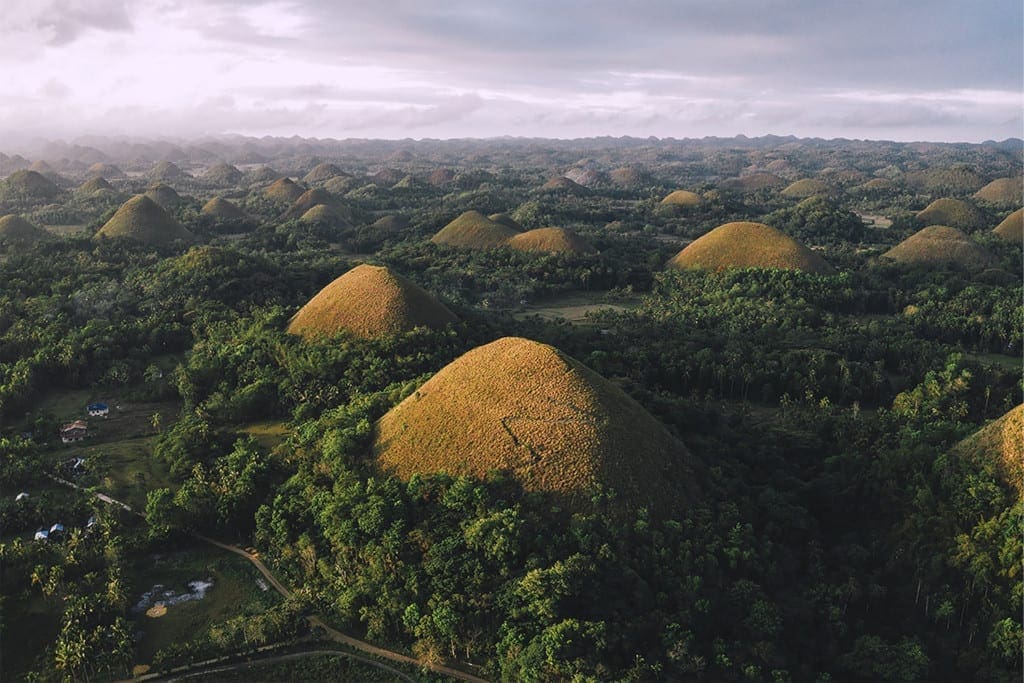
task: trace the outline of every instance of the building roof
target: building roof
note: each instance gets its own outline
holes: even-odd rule
[[[91,411],[102,410],[110,410],[107,404],[100,402],[95,403],[87,405],[87,410]]]
[[[80,429],[84,430],[87,429],[88,423],[83,420],[76,420],[76,421],[62,425],[61,430],[62,432]]]

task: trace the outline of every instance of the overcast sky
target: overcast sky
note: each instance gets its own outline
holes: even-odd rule
[[[591,0],[371,0],[364,2],[314,0],[5,0],[0,15],[0,136],[72,138],[83,133],[178,136],[230,133],[333,137],[436,138],[511,135],[557,137],[612,135],[694,137],[768,134],[906,140],[978,141],[1022,135],[1022,75],[1024,20],[1021,0]]]

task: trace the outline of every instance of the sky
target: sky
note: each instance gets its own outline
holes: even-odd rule
[[[0,140],[74,137],[89,134],[176,138],[226,134],[351,138],[437,138],[515,136],[571,138],[605,135],[688,137],[778,134],[808,137],[975,142],[1024,136],[1024,11],[1021,0],[367,0],[4,0],[0,20]]]

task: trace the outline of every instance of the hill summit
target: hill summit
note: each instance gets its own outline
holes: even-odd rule
[[[1024,209],[1018,209],[1005,218],[993,231],[1001,239],[1019,244],[1024,244]]]
[[[231,221],[243,221],[247,219],[245,212],[235,204],[223,197],[217,196],[206,202],[199,212],[203,215],[222,220]]]
[[[1007,177],[994,180],[975,192],[973,198],[1002,206],[1019,206],[1024,200],[1024,181],[1021,177],[1011,178]]]
[[[1024,496],[1024,420],[1024,405],[1019,405],[961,441],[950,450],[952,455],[977,462],[986,468],[994,469],[1004,481],[1015,489],[1018,496]]]
[[[535,251],[557,253],[572,253],[581,254],[597,252],[589,243],[574,233],[559,227],[546,227],[532,230],[515,235],[506,243],[510,248],[520,251]]]
[[[970,231],[979,227],[984,223],[984,217],[978,209],[964,201],[950,198],[942,198],[934,201],[915,215],[918,221],[925,225],[941,225],[950,226],[961,230]]]
[[[548,492],[563,497],[574,507],[586,507],[595,487],[613,488],[622,495],[624,507],[650,506],[659,511],[675,510],[695,498],[694,467],[687,450],[653,417],[615,385],[552,346],[521,338],[507,337],[473,349],[448,365],[378,421],[374,449],[379,465],[407,481],[413,474],[438,472],[482,478],[494,469],[508,471],[526,490]]]
[[[450,246],[481,249],[487,249],[500,246],[519,233],[514,229],[491,219],[475,210],[465,212],[449,223],[431,238],[431,242]]]
[[[49,233],[26,220],[20,216],[12,214],[0,217],[0,243],[24,245],[49,238]]]
[[[333,335],[343,331],[362,338],[373,338],[406,332],[421,326],[440,328],[457,321],[457,316],[425,291],[407,279],[385,267],[362,264],[350,270],[326,286],[298,311],[288,325],[287,332],[308,338]]]
[[[123,204],[95,235],[96,238],[107,237],[125,237],[148,244],[168,244],[178,240],[191,240],[193,235],[165,211],[161,206],[145,195],[136,195]]]
[[[991,264],[992,257],[984,248],[974,242],[964,233],[953,227],[941,225],[933,225],[918,231],[882,255],[899,263],[929,266],[952,266],[968,270],[981,270]]]
[[[774,228],[755,222],[731,222],[718,227],[694,241],[668,262],[668,268],[719,270],[734,268],[770,268],[798,270],[821,274],[831,274],[835,270],[817,254],[791,237]]]

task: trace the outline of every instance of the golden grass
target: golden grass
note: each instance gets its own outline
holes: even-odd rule
[[[740,192],[753,192],[761,190],[781,187],[787,183],[783,178],[771,173],[761,172],[724,180],[721,184],[723,188]]]
[[[386,215],[376,220],[370,227],[375,230],[386,233],[396,233],[406,230],[411,224],[407,217],[399,215]]]
[[[675,509],[696,497],[692,463],[684,446],[638,404],[615,385],[553,347],[522,338],[506,337],[472,350],[450,363],[378,422],[374,450],[380,466],[405,480],[418,473],[440,472],[482,478],[493,470],[508,470],[526,490],[551,492],[567,499],[568,503],[585,508],[589,500],[587,493],[595,484],[617,489],[628,507],[646,505],[662,511]]]
[[[347,272],[326,286],[298,311],[289,323],[287,332],[309,338],[333,335],[343,331],[362,338],[374,338],[406,332],[420,326],[439,328],[457,321],[457,317],[441,303],[415,284],[385,267],[362,264]]]
[[[475,210],[465,212],[449,223],[431,238],[432,243],[464,248],[487,249],[503,245],[519,232],[507,226],[494,221]]]
[[[610,172],[609,177],[610,181],[614,184],[621,187],[635,187],[641,185],[647,181],[647,176],[643,171],[636,167],[621,167]]]
[[[78,187],[77,192],[84,195],[91,195],[100,192],[106,193],[115,191],[114,187],[102,176],[93,176]]]
[[[109,179],[117,179],[126,177],[126,175],[120,168],[113,164],[98,162],[91,165],[87,170],[88,176],[100,176]]]
[[[228,200],[218,196],[211,199],[202,206],[200,214],[224,220],[233,221],[241,221],[246,219],[247,217],[244,211],[236,205]]]
[[[385,168],[373,174],[369,178],[371,182],[379,186],[388,187],[392,186],[401,181],[406,175],[400,171],[392,168]]]
[[[157,180],[168,181],[177,180],[188,176],[182,169],[172,162],[168,161],[161,161],[154,166],[147,175],[152,179]]]
[[[262,166],[251,171],[247,175],[249,180],[256,183],[269,182],[281,179],[284,175],[269,166]]]
[[[303,181],[307,183],[321,183],[335,177],[351,177],[335,165],[327,162],[324,162],[319,164],[310,171],[303,177]]]
[[[1004,480],[1017,491],[1018,495],[1024,495],[1024,405],[1019,405],[960,442],[951,449],[951,454],[977,462],[984,466],[993,467]]]
[[[953,266],[969,270],[981,270],[992,264],[992,257],[984,248],[970,240],[968,236],[956,228],[940,225],[935,225],[924,228],[881,255],[900,263],[937,266]]]
[[[41,174],[35,171],[22,169],[14,172],[3,181],[4,193],[23,197],[42,198],[52,198],[59,194],[60,190],[57,185]]]
[[[694,241],[681,251],[667,264],[668,268],[718,270],[733,268],[770,268],[800,270],[820,274],[832,274],[835,270],[817,254],[791,237],[774,228],[756,222],[731,222],[718,227]]]
[[[96,238],[126,237],[140,242],[152,244],[165,244],[180,240],[190,241],[194,236],[166,212],[161,206],[145,195],[136,195],[123,204],[97,233]]]
[[[300,217],[318,205],[330,207],[339,218],[347,218],[345,208],[337,197],[324,189],[316,188],[305,191],[296,199],[282,217],[282,221]]]
[[[945,225],[968,231],[980,227],[984,221],[984,217],[977,208],[961,200],[946,198],[942,198],[934,201],[916,215],[917,220],[926,225]]]
[[[894,181],[886,178],[874,178],[858,186],[858,190],[870,192],[883,192],[895,189],[897,185]]]
[[[233,187],[239,183],[243,177],[243,173],[236,167],[226,162],[221,162],[206,170],[202,177],[205,182],[222,187]]]
[[[55,173],[55,169],[48,164],[45,160],[35,160],[27,169],[42,174],[48,174]]]
[[[0,218],[0,242],[11,244],[27,244],[49,238],[49,233],[18,215],[7,215]]]
[[[1024,179],[1018,177],[1014,178],[1000,178],[992,181],[977,191],[973,196],[976,199],[1003,206],[1018,206],[1024,203]]]
[[[930,168],[926,170],[909,172],[903,176],[904,183],[912,188],[932,193],[946,192],[954,194],[964,195],[975,192],[985,184],[984,180],[971,168],[961,166],[949,168]]]
[[[685,190],[675,190],[662,199],[660,203],[663,205],[669,205],[683,207],[687,208],[699,206],[702,202],[702,198],[697,194],[693,192]]]
[[[559,227],[545,227],[517,234],[506,243],[510,248],[520,251],[536,251],[556,253],[564,253],[587,254],[596,252],[592,245],[574,233]]]
[[[263,191],[263,196],[271,201],[284,204],[291,204],[304,194],[304,189],[289,178],[285,177],[276,180]]]
[[[993,231],[1001,239],[1019,244],[1024,244],[1024,209],[1018,209],[1005,218]]]
[[[818,179],[809,178],[805,178],[793,182],[780,192],[781,195],[789,198],[806,198],[817,195],[829,194],[833,192],[833,188],[826,183]]]
[[[574,168],[567,171],[564,175],[571,180],[584,187],[588,188],[605,183],[608,179],[604,174],[594,169],[580,168]]]
[[[185,201],[171,186],[161,183],[157,183],[148,187],[144,194],[165,209],[169,211],[178,207]]]
[[[339,212],[330,206],[323,204],[317,204],[303,213],[299,218],[300,222],[308,224],[330,223],[332,224],[348,222],[341,216]]]

